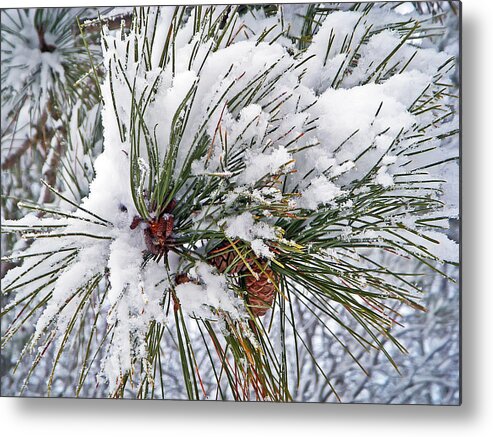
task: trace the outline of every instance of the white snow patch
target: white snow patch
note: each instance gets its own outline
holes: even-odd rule
[[[312,180],[310,186],[303,191],[301,199],[298,201],[298,205],[302,208],[314,210],[318,208],[320,204],[325,205],[332,201],[344,192],[336,185],[324,176],[320,176]]]
[[[386,188],[390,187],[390,186],[394,185],[394,181],[393,176],[389,174],[387,170],[388,168],[387,166],[384,166],[380,167],[375,178],[376,183]]]
[[[274,175],[292,168],[293,167],[292,156],[283,146],[279,146],[278,148],[273,150],[270,154],[264,153],[249,153],[246,157],[246,169],[238,176],[238,183],[243,184],[253,184],[268,175]]]

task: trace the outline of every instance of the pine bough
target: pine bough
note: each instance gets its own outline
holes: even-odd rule
[[[91,26],[101,26],[102,65],[89,53],[86,74],[76,80],[90,82],[91,101],[102,101],[103,151],[98,150],[84,195],[74,195],[74,182],[87,175],[79,171],[56,186],[44,184],[55,200],[48,203],[23,202],[32,212],[17,220],[3,220],[3,232],[18,232],[27,243],[3,260],[23,260],[2,279],[3,311],[2,353],[17,338],[24,339],[18,362],[31,361],[21,393],[47,354],[53,359],[47,383],[49,395],[59,362],[74,361],[79,371],[74,381],[74,395],[84,395],[86,387],[101,383],[109,397],[167,397],[163,376],[170,338],[178,350],[187,397],[289,401],[300,385],[300,356],[310,357],[331,393],[344,401],[298,328],[300,308],[311,316],[332,342],[358,361],[352,349],[379,350],[393,363],[389,346],[406,351],[393,334],[399,330],[399,307],[421,312],[423,276],[442,273],[443,262],[458,263],[458,247],[442,232],[457,215],[457,152],[451,145],[459,130],[453,82],[454,58],[428,43],[438,27],[433,19],[416,13],[401,15],[382,3],[350,5],[176,7],[135,9],[126,15],[119,30],[109,30],[104,17],[79,25],[87,41]],[[275,289],[274,300],[263,318],[249,305],[248,282],[262,279]],[[89,132],[100,112],[94,104],[81,103],[92,108]],[[83,123],[66,120],[69,132],[79,131]],[[228,264],[218,269],[218,249]],[[34,322],[35,327],[27,338],[23,329]],[[207,367],[212,382],[202,377]]]

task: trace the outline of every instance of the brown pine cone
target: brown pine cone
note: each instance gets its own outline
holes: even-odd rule
[[[270,279],[274,280],[274,273],[268,266],[264,266],[262,272],[262,269],[256,265],[252,265],[252,270],[258,274],[260,278],[256,279],[249,271],[245,279],[247,294],[247,304],[252,314],[258,317],[265,315],[268,310],[272,307],[276,294],[276,289],[275,285]]]
[[[215,266],[220,273],[224,273],[229,266],[230,268],[227,273],[233,274],[237,274],[245,268],[244,263],[240,259],[234,266],[235,259],[237,256],[236,252],[229,242],[224,241],[216,248],[209,252],[209,256],[215,255],[210,259],[210,263]]]
[[[209,252],[210,259],[210,263],[216,267],[219,272],[223,273],[229,268],[228,273],[234,275],[241,274],[245,274],[245,283],[247,294],[246,298],[247,304],[254,316],[261,317],[271,308],[275,298],[276,292],[276,288],[274,283],[269,278],[274,279],[274,272],[266,265],[263,266],[263,270],[251,259],[247,260],[252,270],[258,274],[258,280],[241,260],[233,264],[238,255],[229,242],[225,241],[215,249]],[[257,263],[260,260],[256,259]]]

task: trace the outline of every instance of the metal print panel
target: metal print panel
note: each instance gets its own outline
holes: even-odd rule
[[[174,6],[154,7],[5,9],[1,11],[2,305],[1,394],[8,396],[460,405],[459,246],[459,88],[460,4],[453,1]]]

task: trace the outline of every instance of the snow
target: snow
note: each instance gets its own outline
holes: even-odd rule
[[[229,218],[224,221],[225,229],[225,234],[230,238],[240,238],[246,241],[252,241],[257,238],[270,239],[272,240],[276,238],[276,229],[265,222],[256,221],[253,215],[249,212],[245,212],[239,215]]]
[[[340,188],[323,176],[319,176],[311,181],[311,185],[302,192],[302,196],[299,202],[300,207],[303,208],[315,210],[321,204],[325,205],[332,201],[343,193],[343,192]]]
[[[274,256],[273,252],[270,250],[268,245],[261,239],[255,239],[251,241],[251,247],[254,252],[258,257],[272,259]]]
[[[392,175],[387,172],[387,166],[384,165],[378,169],[377,174],[375,178],[376,183],[386,188],[390,187],[395,184]]]
[[[176,285],[175,291],[181,307],[187,314],[198,317],[213,318],[218,318],[212,310],[225,311],[233,318],[240,318],[244,316],[244,311],[242,307],[242,302],[232,291],[229,287],[226,276],[214,273],[214,268],[205,263],[197,263],[195,267],[190,271],[189,276],[193,282]]]
[[[255,154],[248,154],[245,158],[245,169],[238,178],[238,183],[243,184],[253,184],[265,177],[271,175],[275,175],[288,170],[293,167],[292,159],[291,155],[284,147],[280,146],[276,149],[272,150],[270,154],[261,153]]]

